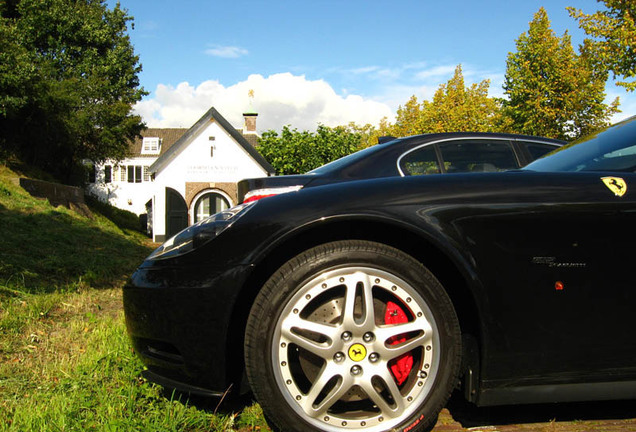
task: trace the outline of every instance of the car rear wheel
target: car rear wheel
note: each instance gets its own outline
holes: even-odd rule
[[[248,379],[256,397],[273,426],[286,431],[314,430],[341,431],[359,429],[371,431],[400,430],[418,430],[432,425],[456,383],[461,353],[459,324],[451,302],[442,286],[428,270],[412,257],[386,245],[363,241],[341,241],[318,246],[299,255],[282,266],[266,283],[255,300],[247,325],[245,348]]]

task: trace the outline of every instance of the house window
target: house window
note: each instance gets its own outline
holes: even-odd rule
[[[156,137],[143,137],[142,149],[141,154],[146,155],[155,155],[160,153],[161,139]]]
[[[88,182],[91,183],[95,183],[96,181],[96,169],[94,165],[92,163],[89,167],[88,165],[88,174],[87,172],[88,178]]]
[[[104,182],[107,183],[111,183],[112,181],[112,166],[110,165],[106,165],[104,168]]]
[[[142,181],[142,166],[137,166],[129,165],[131,166],[127,166],[127,182],[130,183],[141,183]]]
[[[151,174],[149,166],[133,165],[122,165],[118,166],[112,167],[112,181],[116,181],[132,183],[138,183],[147,182],[151,181]]]
[[[229,201],[219,193],[211,192],[205,194],[198,199],[195,206],[195,211],[194,215],[195,219],[195,223],[200,221],[216,213],[229,208]]]

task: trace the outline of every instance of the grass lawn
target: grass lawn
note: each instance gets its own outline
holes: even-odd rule
[[[124,431],[137,430],[160,431],[228,431],[269,430],[256,403],[237,412],[216,410],[215,401],[209,401],[204,408],[192,406],[183,396],[173,396],[139,377],[143,366],[132,350],[126,333],[121,300],[121,287],[125,279],[152,249],[153,245],[142,234],[117,226],[93,207],[93,217],[87,218],[63,207],[54,208],[47,201],[33,198],[17,185],[15,173],[5,166],[0,167],[0,431]]]

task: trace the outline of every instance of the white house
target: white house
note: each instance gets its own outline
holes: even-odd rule
[[[162,242],[189,225],[237,203],[237,181],[246,178],[274,175],[274,169],[258,152],[255,147],[258,138],[256,134],[256,113],[245,113],[245,130],[237,130],[224,119],[216,109],[212,108],[189,129],[147,129],[142,132],[142,137],[131,144],[131,156],[119,163],[109,162],[96,167],[94,181],[88,185],[87,192],[119,208],[125,209],[147,218],[154,242]]]

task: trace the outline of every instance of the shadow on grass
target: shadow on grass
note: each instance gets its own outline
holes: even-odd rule
[[[447,406],[454,420],[458,422],[465,428],[471,428],[487,426],[499,426],[519,424],[547,423],[552,422],[620,420],[636,419],[636,404],[634,400],[566,403],[487,407],[478,407],[467,402],[461,394],[455,393],[452,397]]]
[[[190,405],[210,413],[217,414],[229,414],[239,412],[252,405],[256,402],[251,392],[241,395],[235,395],[224,398],[216,397],[208,397],[191,394],[168,389],[163,389],[162,394],[165,398],[178,401],[184,404]]]
[[[129,233],[119,229],[108,223],[102,218],[89,219],[75,216],[65,209],[51,207],[44,210],[12,210],[0,205],[0,224],[2,231],[0,238],[0,286],[28,293],[42,293],[88,286],[99,288],[111,287],[132,272],[152,250],[142,235]]]
[[[145,234],[143,227],[141,225],[140,218],[136,214],[129,211],[120,209],[109,204],[103,202],[94,197],[87,195],[89,196],[85,196],[85,201],[88,207],[94,212],[98,212],[108,219],[123,230],[130,230],[139,232]]]
[[[231,429],[240,432],[244,432],[258,430],[262,432],[267,432],[272,431],[279,432],[276,428],[273,429],[255,400],[251,392],[241,395],[229,396],[225,398],[204,397],[176,391],[172,390],[164,389],[162,394],[165,398],[206,412],[215,416],[221,424],[229,425],[222,419],[231,419],[230,423]]]

